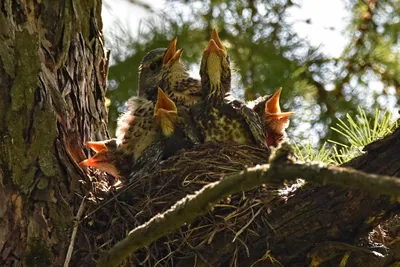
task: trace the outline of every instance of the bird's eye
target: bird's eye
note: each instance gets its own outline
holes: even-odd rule
[[[150,70],[155,71],[158,69],[159,64],[156,62],[152,62],[154,63],[151,63],[149,67],[150,67]]]

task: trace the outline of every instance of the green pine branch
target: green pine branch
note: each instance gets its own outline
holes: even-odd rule
[[[362,154],[364,146],[380,139],[393,132],[395,128],[397,128],[399,124],[397,120],[393,122],[393,114],[389,111],[384,111],[376,110],[373,118],[369,118],[366,113],[362,108],[358,107],[358,113],[353,117],[347,113],[346,120],[338,119],[339,121],[335,126],[330,128],[345,138],[347,142],[341,142],[333,140],[327,140],[331,145],[324,143],[320,149],[316,150],[311,143],[303,144],[305,145],[294,144],[295,153],[299,160],[307,162],[316,161],[332,164],[342,164]]]

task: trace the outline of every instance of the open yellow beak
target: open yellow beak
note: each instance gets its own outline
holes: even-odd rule
[[[170,43],[164,55],[163,60],[163,65],[166,65],[179,60],[183,51],[183,49],[181,49],[177,50],[177,37],[175,37]]]
[[[164,110],[177,112],[177,108],[175,104],[164,92],[161,88],[158,88],[157,102],[156,102],[154,110],[154,115],[156,115],[159,109],[164,109]]]
[[[177,119],[177,108],[174,102],[165,94],[161,88],[158,88],[158,92],[157,101],[154,110],[154,115],[156,118],[156,122],[160,125],[164,135],[168,136],[172,135],[175,129],[175,123]]]
[[[223,49],[220,48],[214,39],[210,39],[210,40],[206,48],[203,53],[203,57],[214,53],[215,54],[222,58],[226,56],[227,55],[226,52],[225,48],[223,46]]]
[[[287,118],[293,115],[295,113],[293,112],[281,112],[280,103],[279,105],[280,96],[282,89],[283,88],[279,88],[267,102],[265,108],[265,114],[276,117],[276,119]]]
[[[214,27],[212,31],[211,39],[214,40],[214,41],[218,47],[220,49],[226,52],[226,48],[223,45],[219,37],[218,33]]]

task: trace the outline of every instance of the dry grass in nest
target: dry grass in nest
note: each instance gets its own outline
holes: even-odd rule
[[[98,253],[98,248],[107,250],[117,242],[126,237],[127,232],[135,227],[144,223],[153,216],[166,210],[188,194],[192,194],[208,183],[217,181],[225,176],[259,164],[264,164],[268,162],[268,152],[262,149],[250,146],[226,144],[209,144],[198,146],[190,150],[181,152],[156,166],[154,170],[144,175],[134,175],[130,181],[121,192],[114,192],[113,200],[94,205],[85,213],[90,215],[82,224],[81,237],[86,240],[87,247],[78,249],[76,256],[80,261],[82,267],[82,255],[92,255]],[[204,261],[208,259],[207,265],[216,266],[229,258],[233,263],[241,251],[247,254],[252,241],[257,238],[259,232],[272,231],[268,224],[267,218],[268,210],[273,207],[272,200],[281,199],[277,190],[263,186],[239,194],[233,195],[222,201],[207,215],[199,218],[191,224],[180,228],[180,230],[155,242],[147,248],[136,252],[130,260],[133,265],[156,266],[175,266],[179,262],[179,266],[193,266],[194,261]],[[92,261],[88,258],[85,262],[92,266]]]

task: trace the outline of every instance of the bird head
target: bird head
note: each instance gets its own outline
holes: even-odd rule
[[[94,167],[102,171],[112,175],[117,178],[121,176],[116,166],[116,152],[117,148],[116,139],[109,140],[96,142],[91,141],[89,142],[85,142],[85,145],[89,147],[97,153],[93,156],[79,163],[79,165],[89,166]]]
[[[139,67],[139,86],[138,95],[143,97],[146,93],[146,90],[153,88],[159,83],[159,74],[163,66],[163,61],[164,55],[168,49],[162,48],[158,48],[153,50],[152,50],[146,54],[141,63]]]
[[[177,37],[175,37],[169,44],[167,49],[156,49],[151,51],[144,57],[143,62],[140,68],[141,70],[139,78],[139,96],[143,96],[147,99],[155,101],[157,94],[157,89],[159,86],[165,89],[172,88],[178,81],[186,79],[189,77],[184,65],[180,60],[183,50],[181,49],[177,49]]]
[[[174,102],[165,94],[161,88],[158,89],[157,101],[154,108],[154,114],[156,121],[160,126],[164,136],[169,137],[174,133],[175,128],[175,124],[178,118],[177,112],[177,108]]]
[[[289,118],[295,113],[293,112],[281,112],[279,101],[282,88],[279,88],[272,96],[272,97],[268,99],[265,105],[265,123],[267,130],[268,135],[267,140],[268,145],[276,146],[279,140],[282,139],[285,134],[285,130],[288,126],[289,122]]]
[[[205,50],[204,50],[201,62],[200,73],[202,84],[202,88],[209,99],[222,99],[230,90],[231,71],[230,68],[230,60],[227,54],[227,50],[223,45],[218,35],[217,31],[213,29],[212,35],[210,40]]]

